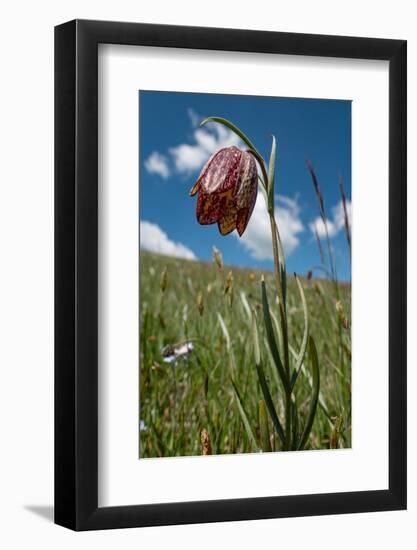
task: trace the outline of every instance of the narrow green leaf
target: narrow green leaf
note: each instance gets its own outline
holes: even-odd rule
[[[298,445],[298,412],[296,402],[294,396],[293,397],[291,403],[292,426],[292,450],[296,450]]]
[[[259,424],[260,435],[261,445],[262,451],[267,452],[271,452],[271,446],[270,435],[269,431],[268,418],[266,406],[264,400],[260,400],[258,408]]]
[[[275,328],[275,334],[276,332],[278,343],[277,341],[279,353],[283,353],[283,338],[280,326],[277,318],[273,311],[270,311],[270,315],[273,322],[273,324]]]
[[[285,440],[285,436],[276,411],[273,402],[261,363],[258,332],[255,313],[252,313],[252,330],[254,346],[254,356],[258,377],[265,402],[275,428],[283,444]]]
[[[275,136],[272,135],[272,144],[269,162],[268,169],[268,209],[270,213],[274,213],[274,198],[275,176],[276,154],[276,141]]]
[[[281,358],[283,354],[283,339],[280,325],[276,316],[273,311],[270,310],[270,314],[273,324],[274,328],[274,332],[277,338],[277,346]],[[277,387],[279,389],[282,383],[276,367],[275,368],[275,363],[272,357],[268,343],[267,338],[265,338],[264,343],[268,351],[268,356],[270,361],[274,368],[272,370]]]
[[[319,366],[317,352],[314,340],[311,335],[309,338],[309,349],[311,358],[313,375],[313,393],[310,405],[309,413],[307,419],[298,447],[298,451],[304,448],[308,440],[314,420],[316,412],[319,395],[320,383],[320,379]]]
[[[252,315],[252,331],[254,350],[254,357],[256,365],[260,364],[261,359],[260,358],[260,354],[259,339],[257,327],[256,320],[255,312],[253,310]]]
[[[331,416],[322,395],[322,391],[319,394],[319,402],[318,404],[324,413],[328,420],[330,425],[333,426],[333,421],[331,420]],[[301,368],[301,373],[306,379],[310,387],[313,388],[313,380],[311,375],[305,367],[304,363],[302,363]],[[290,351],[295,360],[298,355],[294,349],[290,345]]]
[[[268,360],[272,366],[272,373],[276,387],[276,388],[280,389],[282,384],[280,378],[280,377],[276,368],[275,363],[272,357],[266,337],[263,339],[263,343],[265,347],[268,359]]]
[[[285,435],[274,406],[262,366],[261,364],[257,364],[256,367],[259,380],[261,388],[265,401],[267,408],[276,431],[283,445],[285,445]]]
[[[211,116],[203,120],[200,125],[203,125],[209,122],[215,122],[223,125],[227,127],[231,130],[245,142],[251,150],[252,150],[261,158],[262,158],[254,145],[250,140],[240,129],[227,119],[221,117]]]
[[[264,320],[267,337],[268,342],[275,365],[277,369],[283,385],[286,391],[289,391],[289,382],[280,357],[274,333],[269,307],[266,290],[265,282],[263,279],[261,282],[262,296],[262,300]]]
[[[296,359],[295,368],[292,376],[291,383],[291,389],[293,389],[297,380],[302,367],[307,347],[309,334],[309,322],[308,309],[306,300],[302,284],[296,274],[294,274],[300,295],[303,308],[304,316],[304,332],[302,341],[299,353]]]
[[[233,379],[231,379],[232,386],[235,394],[236,400],[241,417],[248,437],[252,444],[254,449],[259,450],[259,447],[249,422],[248,417],[246,412],[238,390],[236,385]]]

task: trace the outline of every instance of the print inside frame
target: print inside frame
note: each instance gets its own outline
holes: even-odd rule
[[[351,101],[343,100],[261,97],[216,94],[140,91],[140,302],[145,304],[141,310],[140,361],[140,457],[180,456],[289,450],[351,448],[351,341],[350,337],[351,173]],[[277,182],[271,205],[282,245],[282,280],[276,288],[268,201],[264,200],[262,189],[272,164],[268,160],[272,133],[278,134]],[[188,193],[198,180],[197,222],[209,229],[198,226]],[[261,363],[256,363],[254,352],[254,328],[258,334]],[[286,319],[281,317],[278,296],[285,296]],[[225,120],[203,122],[209,113],[221,114]],[[310,159],[314,157],[322,172],[320,182]],[[303,405],[299,410],[295,393],[296,386]],[[314,323],[319,336],[314,344]],[[163,133],[155,119],[163,120]],[[311,372],[312,353],[317,359]],[[264,295],[260,281],[265,276]],[[289,335],[284,348],[283,334]],[[321,349],[326,360],[319,361]],[[233,238],[223,238],[232,231]]]

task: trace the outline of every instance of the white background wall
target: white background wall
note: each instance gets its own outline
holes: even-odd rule
[[[0,251],[0,373],[0,544],[7,549],[31,547],[48,549],[85,548],[135,548],[206,549],[236,547],[244,549],[264,545],[274,547],[340,549],[364,548],[370,544],[377,549],[399,548],[414,549],[417,541],[416,440],[416,305],[416,279],[417,193],[416,189],[417,109],[417,21],[411,1],[339,2],[325,0],[233,2],[214,0],[207,2],[166,1],[138,2],[124,0],[16,1],[4,4],[1,11],[0,158]],[[408,39],[409,148],[409,315],[409,511],[403,512],[153,528],[76,534],[52,524],[53,476],[53,51],[53,26],[75,17],[82,18],[227,27]]]

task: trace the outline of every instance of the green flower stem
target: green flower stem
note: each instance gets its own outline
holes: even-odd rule
[[[276,280],[276,284],[277,288],[280,305],[280,310],[283,303],[283,297],[281,276],[279,255],[278,248],[278,243],[276,229],[276,224],[274,214],[270,212],[269,214],[270,220],[271,231],[274,262],[274,267]]]
[[[278,295],[283,339],[284,363],[287,379],[290,380],[289,348],[288,335],[288,328],[285,299],[283,288],[283,283],[281,274],[280,255],[280,248],[282,252],[282,244],[280,241],[278,227],[275,219],[273,198],[272,201],[267,200],[267,205],[270,221],[276,285]],[[285,450],[291,450],[292,442],[292,416],[291,412],[292,402],[292,393],[290,385],[285,391]],[[264,159],[255,151],[250,151],[258,161],[262,172],[267,199],[269,196],[273,183],[270,179],[266,168]],[[275,161],[275,141],[273,141],[273,154],[271,154],[272,163]],[[270,171],[274,175],[274,170]]]
[[[282,330],[284,354],[284,366],[288,380],[290,380],[289,351],[288,340],[288,329],[282,282],[280,266],[277,225],[273,211],[269,211],[271,230],[273,254],[277,290],[279,299],[279,305]],[[290,450],[292,445],[291,434],[292,427],[291,422],[291,387],[285,390],[285,450]]]

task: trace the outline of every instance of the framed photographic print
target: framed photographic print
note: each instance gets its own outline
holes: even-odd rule
[[[55,522],[75,530],[82,530],[392,510],[406,508],[406,41],[77,20],[55,27],[55,252],[56,262],[55,401]]]

